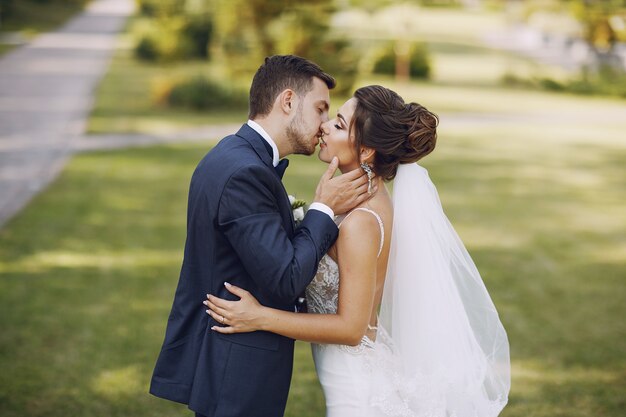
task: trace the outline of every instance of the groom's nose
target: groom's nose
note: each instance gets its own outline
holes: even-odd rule
[[[326,122],[321,124],[320,127],[320,132],[324,134],[324,135],[328,135],[329,133],[329,127],[328,129],[329,123],[331,121],[326,121]]]

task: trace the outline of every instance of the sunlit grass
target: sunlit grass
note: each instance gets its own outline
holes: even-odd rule
[[[158,281],[172,282],[178,273],[184,239],[186,192],[191,165],[203,155],[203,149],[158,149],[115,154],[93,154],[76,158],[52,187],[0,233],[0,292],[1,306],[0,361],[3,371],[0,377],[0,412],[3,416],[44,415],[75,416],[94,415],[170,415],[175,406],[155,401],[146,394],[149,373],[155,359],[155,349],[163,335],[162,313],[169,309],[173,292],[172,285],[155,285]],[[151,412],[157,403],[159,410]]]
[[[576,136],[577,126],[520,126],[514,130],[496,126],[446,127],[444,118],[437,151],[424,161],[440,193],[445,209],[474,258],[498,308],[510,338],[513,367],[513,389],[504,417],[619,416],[624,407],[623,392],[626,387],[626,325],[621,318],[624,314],[626,255],[626,145],[615,128],[598,126],[593,137],[584,130]],[[184,242],[187,185],[194,166],[211,145],[164,146],[146,149],[78,155],[57,182],[0,232],[0,326],[0,413],[4,416],[142,416],[189,415],[185,407],[150,397],[146,390],[159,347],[178,276]],[[320,417],[323,413],[323,397],[313,370],[308,344],[299,343],[287,416]],[[285,181],[287,191],[311,202],[315,184],[325,167],[315,158],[293,157]]]

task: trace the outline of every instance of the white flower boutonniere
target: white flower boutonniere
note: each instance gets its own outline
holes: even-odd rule
[[[290,195],[288,197],[290,202],[294,219],[297,225],[304,219],[306,203],[304,200],[296,199],[294,196]]]

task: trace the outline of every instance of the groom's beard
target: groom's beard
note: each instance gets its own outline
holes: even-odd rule
[[[315,151],[315,145],[303,132],[305,124],[302,118],[302,104],[300,104],[297,115],[287,128],[286,133],[287,138],[292,150],[292,154],[312,155]]]

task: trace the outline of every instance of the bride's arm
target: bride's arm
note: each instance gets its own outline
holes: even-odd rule
[[[220,323],[224,317],[225,327],[215,326],[212,330],[224,333],[236,333],[260,330],[276,333],[292,338],[311,342],[337,344],[357,345],[366,331],[373,305],[376,281],[377,255],[379,244],[381,238],[379,226],[375,218],[367,213],[356,212],[343,222],[336,245],[340,277],[339,296],[337,314],[301,314],[274,309],[260,305],[253,296],[244,290],[233,286],[227,287],[230,291],[242,299],[238,301],[226,301],[210,295],[207,302],[209,308],[208,313]]]

